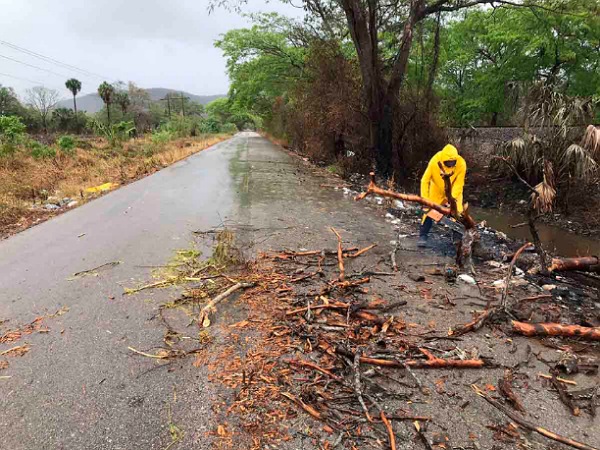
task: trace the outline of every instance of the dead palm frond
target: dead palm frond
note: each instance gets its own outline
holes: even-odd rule
[[[544,161],[544,177],[543,181],[534,187],[535,193],[532,193],[531,200],[533,207],[537,212],[539,214],[543,214],[551,212],[556,195],[556,191],[554,187],[554,173],[552,165],[549,161]]]
[[[588,182],[592,180],[598,169],[598,165],[590,153],[583,147],[577,144],[572,144],[567,149],[565,155],[565,162],[570,169],[570,172],[572,176],[585,182]]]
[[[589,151],[592,157],[597,158],[600,151],[600,129],[592,125],[589,125],[586,130],[582,142],[582,146]]]

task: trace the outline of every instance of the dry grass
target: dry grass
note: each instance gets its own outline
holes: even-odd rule
[[[34,159],[25,148],[11,156],[0,158],[0,235],[16,231],[31,224],[30,217],[35,216],[36,220],[54,214],[38,209],[32,210],[32,206],[41,202],[49,196],[76,198],[81,204],[92,197],[84,194],[84,189],[110,182],[123,185],[152,173],[226,139],[229,135],[206,135],[201,137],[177,139],[162,145],[153,144],[149,137],[133,139],[123,144],[122,148],[111,148],[106,141],[99,139],[90,140],[88,149],[77,148],[74,155],[70,156],[57,151],[56,158]]]

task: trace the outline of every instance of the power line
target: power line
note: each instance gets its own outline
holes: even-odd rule
[[[51,70],[39,67],[13,58],[2,55],[0,55],[0,58],[2,58],[30,67],[47,72],[54,75],[59,76],[63,78],[70,78],[66,75],[51,71]]]
[[[65,89],[65,87],[63,86],[59,87],[55,85],[49,85],[45,83],[38,81],[33,80],[26,78],[12,75],[0,72],[0,76],[3,76],[19,80],[25,81],[34,85],[46,87],[46,88],[51,87],[54,89]]]
[[[107,77],[78,67],[73,65],[68,64],[55,59],[33,51],[16,45],[6,41],[0,40],[0,44],[4,45],[15,50],[29,55],[48,62],[73,70],[75,70],[83,74],[101,79],[111,79],[111,77]]]
[[[28,82],[33,84],[40,85],[44,85],[44,83],[38,81],[30,80],[31,79],[16,76],[0,72],[0,76],[3,76],[20,80]]]

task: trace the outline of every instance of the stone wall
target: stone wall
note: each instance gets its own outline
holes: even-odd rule
[[[477,166],[484,167],[488,165],[491,157],[499,145],[510,141],[522,135],[523,129],[519,127],[491,127],[489,128],[451,128],[447,129],[450,142],[458,148],[460,152],[467,161],[469,167]]]

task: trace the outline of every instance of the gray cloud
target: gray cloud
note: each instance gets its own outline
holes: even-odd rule
[[[207,0],[65,0],[56,2],[45,0],[0,0],[0,39],[109,78],[109,80],[133,81],[144,87],[165,87],[184,90],[197,94],[227,93],[228,81],[225,71],[225,62],[219,50],[213,47],[213,41],[226,31],[247,25],[247,20],[235,13],[218,10],[209,16]],[[83,93],[93,92],[102,80],[45,62],[0,44],[0,54],[65,75],[58,76],[0,58],[0,73],[28,79],[59,90],[65,98],[68,94],[64,86],[64,78],[73,76],[83,81]],[[251,0],[249,11],[276,11],[297,16],[302,12],[277,1]],[[33,83],[0,75],[0,84],[14,87],[22,95]]]

